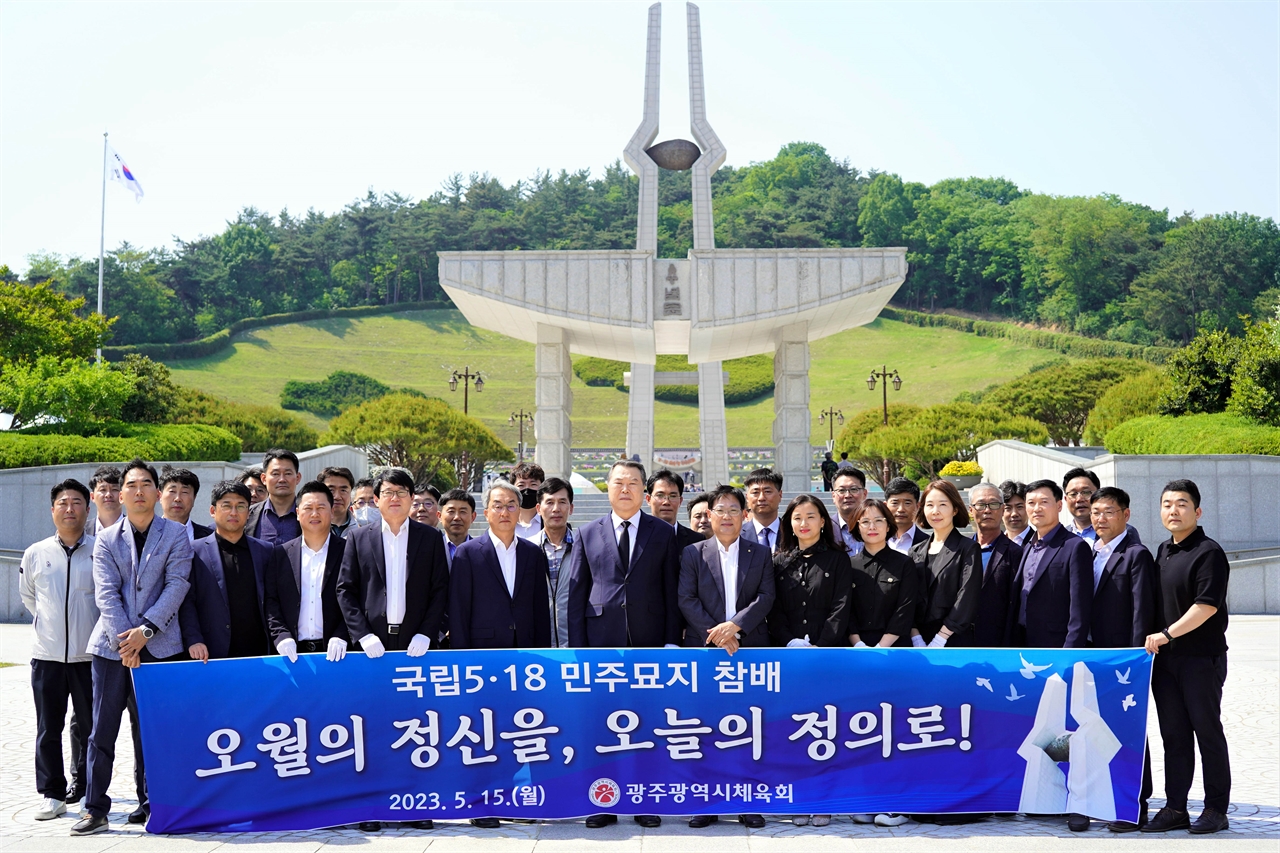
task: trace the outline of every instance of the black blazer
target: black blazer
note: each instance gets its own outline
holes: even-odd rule
[[[858,634],[861,641],[870,646],[877,645],[884,634],[890,633],[898,635],[897,646],[911,646],[911,632],[919,604],[919,573],[913,559],[886,546],[874,556],[864,550],[851,558],[853,599],[847,635]]]
[[[785,646],[792,640],[808,636],[812,645],[826,647],[847,646],[852,596],[852,571],[848,554],[842,550],[833,550],[820,542],[809,552],[791,551],[774,555],[773,564],[776,599],[768,618],[770,636],[773,646]]]
[[[1104,567],[1093,594],[1090,623],[1092,646],[1106,648],[1141,647],[1147,636],[1157,630],[1155,609],[1157,570],[1153,557],[1141,542],[1137,529],[1129,526],[1125,537]]]
[[[549,571],[543,548],[516,536],[516,574],[513,594],[508,591],[496,549],[487,533],[460,545],[454,555],[450,577],[449,620],[450,649],[504,649],[553,647],[548,587]]]
[[[684,646],[698,648],[708,645],[708,631],[726,620],[726,593],[717,539],[697,541],[681,553],[678,593],[680,610],[686,622]],[[775,594],[772,558],[768,548],[739,538],[738,545],[737,587],[732,621],[740,627],[739,644],[745,647],[769,646],[769,639],[766,618],[774,604]]]
[[[994,541],[988,564],[983,573],[981,592],[975,622],[974,643],[979,647],[1002,647],[1006,644],[1010,602],[1013,595],[1013,579],[1021,559],[1022,549],[1002,532]]]
[[[953,639],[947,645],[971,645],[973,641],[972,631],[981,595],[982,573],[980,549],[976,542],[953,528],[929,567],[928,550],[934,539],[933,531],[927,531],[925,536],[914,541],[910,555],[917,568],[920,583],[915,625],[928,642],[944,625],[953,632]]]
[[[273,647],[287,637],[297,641],[302,592],[301,563],[303,539],[299,537],[275,547],[265,584],[265,610],[267,631]],[[331,533],[328,539],[326,562],[321,588],[322,632],[324,642],[336,636],[350,643],[351,639],[338,603],[336,589],[346,543],[341,537]]]
[[[224,659],[229,653],[231,638],[230,624],[231,618],[224,569],[216,538],[210,536],[197,541],[193,546],[193,557],[188,592],[178,612],[184,650],[197,643],[206,645],[211,659]],[[265,542],[246,536],[245,540],[252,560],[256,583],[259,615],[265,630],[266,624],[264,613],[265,577],[272,557],[272,548]],[[263,648],[261,654],[268,654],[270,650]]]
[[[683,554],[684,549],[690,545],[705,541],[704,537],[690,528],[682,524],[677,524],[676,529],[676,545],[678,554]]]
[[[1023,587],[1028,561],[1035,550],[1033,545],[1025,548],[1013,580],[1009,624],[1010,646],[1037,648],[1087,648],[1090,628],[1093,591],[1092,550],[1085,540],[1071,533],[1060,524],[1041,540],[1044,550],[1026,599],[1025,625],[1019,623]]]
[[[641,512],[635,516],[636,528],[632,533],[634,544],[627,575],[623,575],[610,513],[576,529],[575,541],[562,572],[568,569],[568,641],[570,647],[614,648],[623,647],[655,647],[680,643],[682,619],[677,602],[679,563],[674,530],[670,525]]]
[[[405,523],[409,525],[406,566],[405,614],[398,633],[392,636],[387,630],[386,570],[381,525],[377,524],[349,530],[336,588],[337,598],[348,630],[354,643],[370,633],[377,635],[387,650],[405,650],[415,634],[421,634],[435,643],[441,633],[448,596],[449,576],[443,535],[435,529],[409,519]]]
[[[192,529],[194,542],[207,537],[213,535],[215,529],[192,521]]]

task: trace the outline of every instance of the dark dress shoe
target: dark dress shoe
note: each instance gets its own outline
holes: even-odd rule
[[[636,815],[633,819],[636,824],[646,828],[655,828],[661,826],[661,817],[654,815]]]
[[[1088,816],[1076,813],[1072,813],[1068,817],[1067,825],[1069,830],[1073,832],[1083,832],[1089,830],[1091,821]]]
[[[500,828],[500,821],[498,818],[483,818],[471,819],[470,823],[477,828],[492,829]]]
[[[434,824],[432,819],[423,819],[414,821],[407,822],[407,825],[412,828],[428,830],[434,829]]]
[[[1206,807],[1198,818],[1189,826],[1189,832],[1193,834],[1211,834],[1227,829],[1229,825],[1229,820],[1223,812],[1211,807]]]
[[[79,802],[83,797],[83,790],[79,789],[74,789],[69,791],[64,801],[67,806],[73,805]]]
[[[586,827],[591,829],[602,828],[608,825],[617,823],[617,816],[612,814],[598,814],[587,817],[585,823]]]
[[[1111,832],[1120,833],[1129,833],[1138,831],[1147,824],[1148,820],[1146,809],[1140,811],[1138,823],[1134,823],[1116,820],[1108,823],[1107,827]]]
[[[149,817],[149,809],[139,807],[128,815],[127,820],[128,824],[145,824]]]
[[[105,832],[109,829],[109,822],[107,816],[95,816],[90,813],[90,816],[79,821],[74,825],[70,831],[71,836],[85,836]]]
[[[765,827],[765,820],[763,816],[759,814],[739,814],[738,821],[750,829],[759,829]]]
[[[1190,818],[1187,812],[1164,807],[1144,826],[1139,831],[1146,833],[1159,833],[1190,828]]]
[[[358,828],[362,831],[367,832],[379,832],[382,827],[381,822],[377,821],[363,821],[358,824]]]
[[[689,819],[688,827],[697,829],[704,828],[710,824],[718,822],[718,816],[712,815],[697,815]]]

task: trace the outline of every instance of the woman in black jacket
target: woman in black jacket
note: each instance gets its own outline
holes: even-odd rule
[[[849,629],[849,643],[857,648],[872,647],[909,646],[917,605],[918,578],[916,568],[911,558],[888,547],[888,538],[896,535],[892,513],[882,501],[866,500],[856,514],[851,528],[853,536],[863,543],[863,550],[852,558],[852,578],[853,596]]]
[[[920,593],[912,639],[913,645],[939,648],[945,646],[973,646],[974,640],[973,627],[981,594],[982,568],[980,546],[972,539],[964,536],[956,529],[969,525],[968,512],[955,486],[944,479],[929,483],[923,493],[917,521],[923,527],[931,530],[931,535],[912,546],[911,553],[920,581]]]
[[[811,646],[826,647],[847,645],[847,628],[850,612],[850,561],[843,544],[837,541],[829,514],[820,500],[809,494],[802,494],[793,499],[782,516],[779,528],[778,547],[774,557],[776,600],[767,620],[771,639],[774,646]]]

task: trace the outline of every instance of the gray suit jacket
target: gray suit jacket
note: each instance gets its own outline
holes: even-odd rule
[[[98,536],[95,543],[93,569],[96,601],[101,615],[89,640],[88,652],[113,660],[120,660],[118,635],[143,624],[144,619],[152,623],[157,631],[145,647],[156,658],[167,658],[184,650],[177,614],[188,591],[193,551],[185,527],[155,515],[135,570],[132,553],[132,528],[124,519]]]

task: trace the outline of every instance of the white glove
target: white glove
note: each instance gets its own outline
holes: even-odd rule
[[[415,634],[411,640],[406,651],[409,657],[417,657],[425,655],[430,646],[430,640],[426,636],[419,634]]]
[[[385,652],[385,648],[380,639],[375,634],[371,633],[361,638],[360,644],[364,652],[368,658],[375,659],[381,657]]]
[[[332,661],[340,661],[345,657],[348,646],[347,642],[337,637],[332,637],[328,644],[326,656],[327,660]]]
[[[297,662],[297,645],[296,640],[291,637],[286,637],[278,642],[276,646],[278,653],[283,656],[288,658],[291,664]]]
[[[911,641],[914,648],[926,648],[926,644],[921,635],[916,634],[911,637]]]
[[[682,648],[676,644],[671,644],[669,643],[664,645],[664,649],[677,649]]]
[[[946,646],[947,638],[939,633],[928,643],[928,648],[942,648]]]
[[[860,640],[854,644],[853,648],[869,648],[869,646]]]

